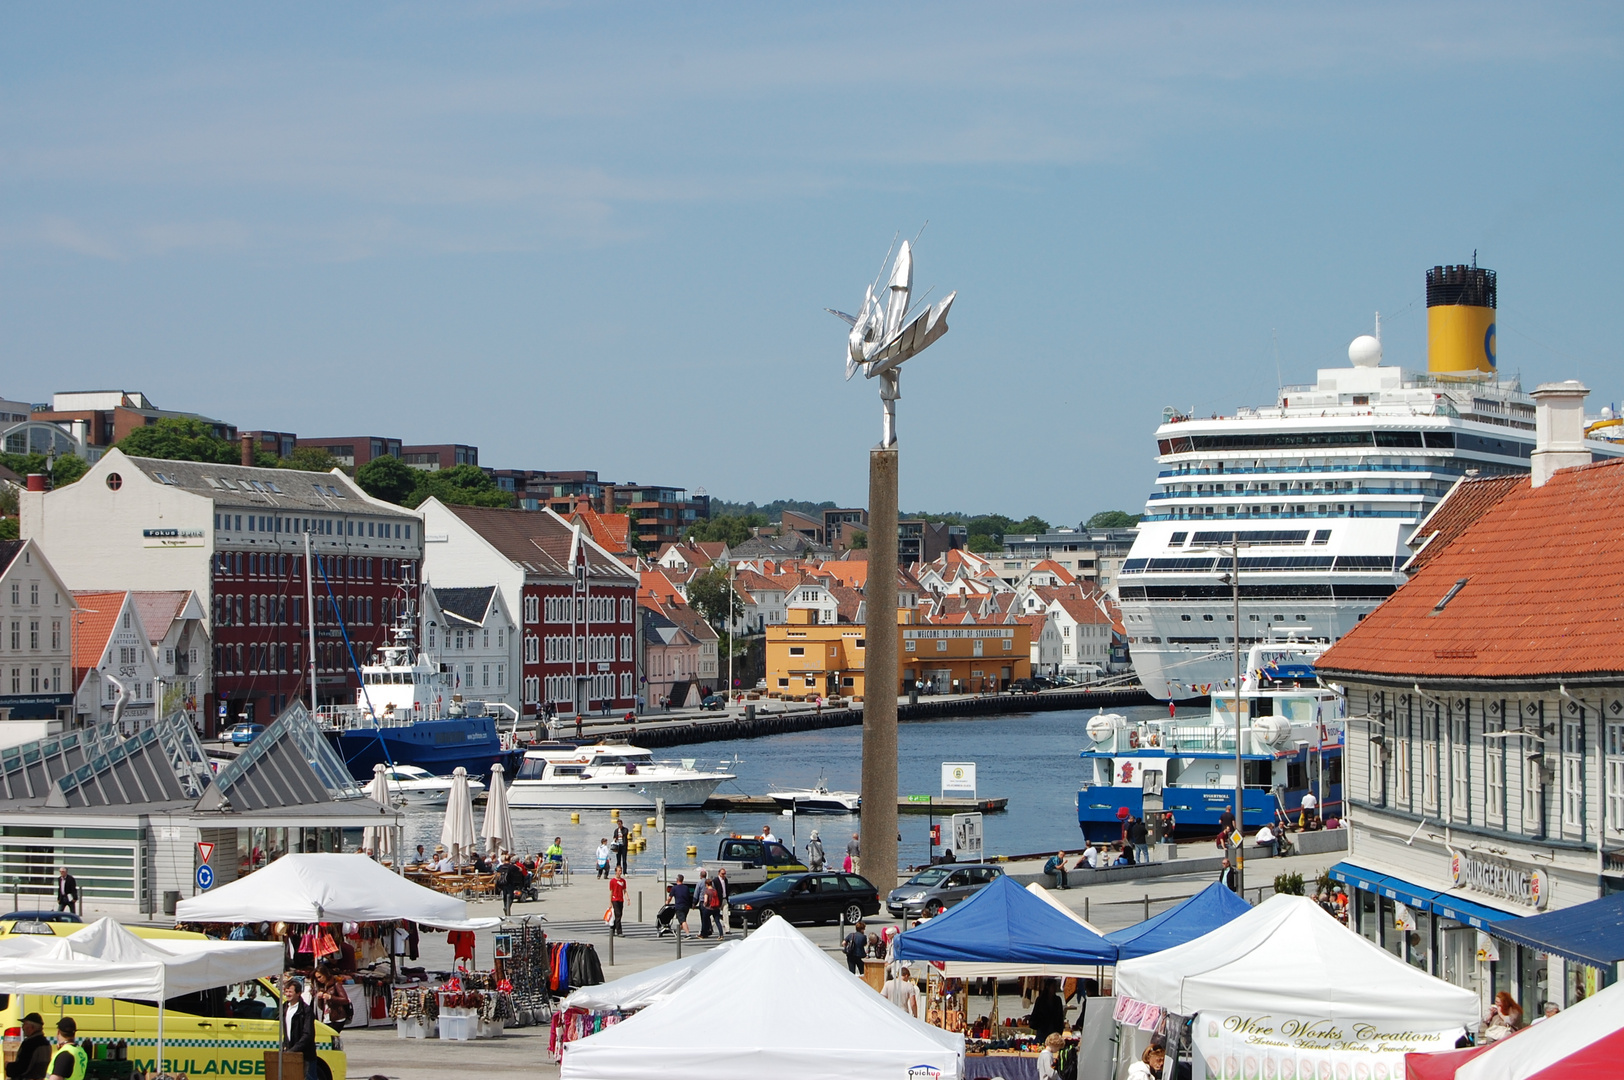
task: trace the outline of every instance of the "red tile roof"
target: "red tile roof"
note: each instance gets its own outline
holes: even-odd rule
[[[576,508],[567,516],[567,520],[582,527],[593,540],[612,554],[622,557],[632,551],[629,535],[630,529],[630,517],[621,513],[601,515],[592,507],[589,500],[583,496],[579,501]]]
[[[1063,584],[1074,584],[1078,581],[1075,576],[1063,566],[1051,559],[1044,559],[1033,566],[1028,575],[1043,572],[1053,574]]]
[[[190,590],[172,591],[138,591],[132,594],[132,600],[150,640],[155,644],[167,635],[176,618],[180,615],[191,595]]]
[[[560,517],[547,510],[538,511],[447,505],[446,509],[459,518],[512,562],[536,574],[546,576],[569,576],[573,574],[569,559],[575,530]],[[586,560],[595,571],[635,577],[635,573],[611,555],[604,555],[595,546],[587,545]]]
[[[73,640],[73,663],[76,687],[78,673],[97,667],[105,655],[110,637],[115,628],[127,594],[122,591],[112,592],[76,592],[73,597],[81,610],[74,615]]]
[[[1559,471],[1539,489],[1524,475],[1448,545],[1432,553],[1414,577],[1338,642],[1318,662],[1321,670],[1423,679],[1539,679],[1624,673],[1624,532],[1607,524],[1624,513],[1624,459]]]
[[[1528,480],[1527,475],[1509,474],[1500,476],[1462,478],[1411,534],[1408,542],[1414,552],[1404,569],[1412,575],[1417,572],[1513,490]]]

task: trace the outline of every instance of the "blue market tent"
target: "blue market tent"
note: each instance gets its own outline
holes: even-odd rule
[[[1538,915],[1496,921],[1488,932],[1495,937],[1589,966],[1610,969],[1624,958],[1624,893],[1617,893],[1592,901]]]
[[[903,934],[896,941],[898,959],[953,962],[1054,965],[1084,965],[1115,964],[1118,954],[1117,946],[1002,875],[963,903]]]
[[[1107,939],[1119,947],[1121,960],[1125,960],[1164,950],[1197,938],[1252,910],[1252,906],[1217,881],[1180,904],[1141,923],[1107,934]]]

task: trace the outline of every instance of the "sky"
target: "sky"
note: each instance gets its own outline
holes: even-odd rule
[[[1278,385],[1310,381],[1382,312],[1387,362],[1424,367],[1424,270],[1476,258],[1500,274],[1499,364],[1526,384],[1577,377],[1592,387],[1591,407],[1624,398],[1620,343],[1624,281],[1624,8],[1607,4],[738,4],[470,3],[0,6],[0,397],[44,403],[55,390],[119,388],[249,428],[474,444],[492,468],[596,469],[604,480],[682,486],[734,501],[793,498],[866,504],[866,450],[880,438],[876,385],[842,381],[846,328],[822,309],[855,310],[895,236],[916,237],[916,290],[958,291],[947,336],[904,368],[899,418],[903,508],[1034,515],[1067,525],[1105,508],[1141,510],[1155,473],[1153,432],[1166,405],[1205,414],[1274,401]]]

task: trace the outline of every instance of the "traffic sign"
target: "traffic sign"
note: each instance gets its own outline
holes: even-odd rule
[[[196,874],[196,883],[198,888],[205,891],[211,888],[214,881],[214,872],[206,862],[198,867]]]
[[[206,864],[210,862],[212,854],[216,845],[212,842],[206,842],[198,841],[197,846],[200,862]]]
[[[907,796],[907,801],[911,803],[928,803],[932,801],[932,796],[925,794],[911,794]]]

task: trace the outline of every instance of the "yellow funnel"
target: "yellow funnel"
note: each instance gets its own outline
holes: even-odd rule
[[[1426,272],[1428,316],[1428,369],[1432,372],[1494,372],[1497,366],[1496,334],[1497,280],[1495,271],[1474,266],[1436,266]]]

